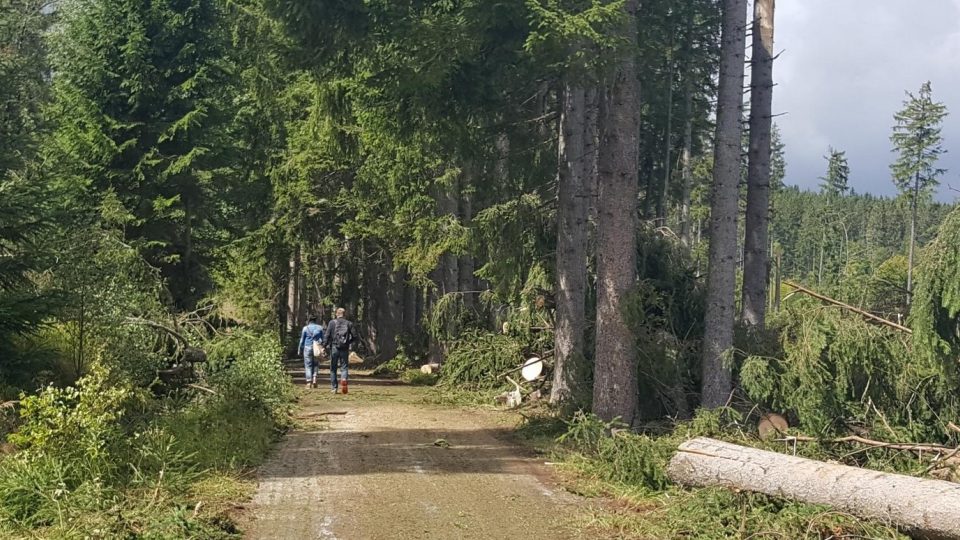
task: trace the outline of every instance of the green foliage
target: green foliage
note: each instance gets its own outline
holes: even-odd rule
[[[178,305],[192,307],[209,285],[204,263],[210,255],[210,245],[220,234],[234,177],[219,166],[230,139],[221,138],[226,124],[228,101],[223,92],[230,88],[219,4],[208,0],[135,4],[114,0],[71,0],[58,6],[59,26],[53,35],[54,103],[52,110],[57,129],[49,144],[50,158],[66,182],[66,188],[79,205],[97,205],[107,193],[115,197],[126,220],[125,235],[165,276]]]
[[[221,370],[201,382],[213,390],[155,398],[99,364],[74,387],[61,388],[49,387],[36,395],[22,397],[22,426],[9,438],[20,450],[0,462],[0,534],[16,537],[34,535],[59,538],[110,537],[177,538],[189,537],[218,538],[230,536],[222,519],[193,511],[189,496],[197,482],[214,476],[213,469],[231,475],[260,462],[285,421],[284,413],[292,396],[289,380],[279,369],[279,347],[275,340],[246,334],[220,338],[210,349]],[[239,352],[231,365],[223,356]]]
[[[440,373],[440,382],[446,386],[461,388],[467,387],[476,389],[495,388],[505,385],[506,380],[501,376],[521,365],[524,359],[522,346],[518,341],[509,335],[489,333],[474,330],[470,330],[448,343],[448,353]]]
[[[11,370],[19,351],[14,342],[16,337],[36,330],[40,323],[55,307],[56,296],[43,293],[30,279],[30,272],[40,265],[37,255],[41,251],[37,248],[42,242],[41,236],[48,231],[45,215],[42,210],[43,191],[25,177],[6,178],[0,175],[0,355],[9,360],[0,365],[0,382],[12,383],[17,374]]]
[[[925,247],[921,253],[916,271],[916,282],[910,316],[910,325],[913,331],[913,343],[916,351],[923,359],[941,361],[953,381],[957,375],[957,365],[960,360],[960,209],[955,208],[942,224],[935,240]]]
[[[417,386],[431,386],[437,383],[439,379],[438,375],[434,373],[427,374],[418,369],[405,369],[400,375],[400,380],[408,384],[411,384]]]
[[[721,539],[771,534],[785,538],[801,538],[813,540],[844,534],[874,538],[905,539],[892,528],[868,522],[819,506],[790,502],[762,495],[737,492],[722,488],[686,490],[670,484],[666,474],[667,465],[681,441],[698,436],[711,436],[753,446],[760,445],[758,441],[745,438],[739,429],[743,418],[730,408],[699,412],[693,420],[676,425],[669,433],[659,436],[642,435],[618,429],[615,423],[604,423],[592,415],[578,413],[567,425],[567,430],[559,437],[561,468],[575,473],[575,479],[567,487],[583,495],[615,497],[626,512],[599,512],[591,517],[591,526],[602,532],[615,530],[618,535],[645,538],[674,538]]]
[[[805,281],[819,291],[857,305],[864,305],[864,287],[882,263],[897,255],[904,255],[909,241],[909,231],[912,214],[907,200],[855,194],[832,196],[788,187],[773,195],[773,213],[770,233],[772,240],[781,246],[781,276]],[[937,228],[951,208],[945,204],[930,202],[919,204],[916,229],[918,246],[927,243],[935,236]]]
[[[862,425],[880,437],[901,440],[943,440],[945,419],[960,413],[960,404],[940,363],[912,354],[908,339],[888,328],[867,323],[860,318],[810,301],[789,302],[773,323],[780,332],[782,351],[774,357],[753,356],[746,359],[740,370],[741,385],[749,397],[767,408],[796,415],[801,431],[826,435],[846,432],[850,425]]]
[[[837,150],[828,146],[828,155],[824,157],[827,161],[827,171],[825,176],[821,178],[820,188],[822,193],[828,196],[841,196],[846,194],[849,189],[848,183],[850,171],[844,151]]]
[[[704,291],[696,277],[690,253],[677,242],[646,230],[638,239],[638,284],[624,306],[627,321],[636,336],[638,363],[642,415],[647,418],[660,418],[666,415],[690,417],[691,407],[688,396],[696,395],[699,385],[699,341],[703,331]]]
[[[259,410],[275,421],[280,421],[288,411],[286,407],[293,397],[289,377],[285,371],[281,359],[282,350],[279,341],[247,332],[238,331],[214,340],[211,344],[211,372],[206,376],[214,390],[219,391],[223,400],[248,409]]]
[[[115,449],[110,446],[121,438],[122,429],[120,421],[126,409],[132,406],[133,391],[129,387],[109,385],[109,373],[102,368],[95,370],[88,376],[79,380],[76,387],[58,388],[51,386],[36,395],[26,396],[21,400],[23,424],[17,432],[9,437],[11,442],[21,448],[39,454],[55,455],[68,459],[75,459],[98,465],[109,464],[113,461]]]
[[[899,158],[890,166],[894,182],[900,191],[906,194],[915,206],[918,202],[918,196],[928,197],[931,191],[938,183],[938,179],[946,170],[935,166],[938,160],[945,151],[941,146],[942,140],[941,132],[943,119],[947,116],[946,105],[933,101],[930,81],[922,84],[918,94],[907,92],[907,99],[902,110],[896,113],[894,117],[896,122],[890,139]]]
[[[414,368],[414,363],[401,349],[395,357],[377,366],[372,373],[373,376],[381,376],[396,377],[401,375]]]

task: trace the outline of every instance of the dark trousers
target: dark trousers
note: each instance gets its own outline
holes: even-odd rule
[[[338,388],[338,369],[342,371],[342,380],[348,380],[348,370],[349,350],[344,350],[334,347],[333,347],[331,352],[330,371],[330,377],[332,389],[335,390]]]

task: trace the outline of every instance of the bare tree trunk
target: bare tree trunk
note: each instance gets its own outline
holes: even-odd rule
[[[670,462],[667,472],[672,480],[685,485],[701,487],[718,486],[744,491],[757,492],[780,498],[814,504],[826,505],[855,516],[895,524],[917,538],[944,539],[960,539],[960,485],[940,480],[926,479],[829,463],[741,446],[706,438],[696,438],[682,444]]]
[[[441,260],[441,290],[442,294],[450,294],[458,291],[460,272],[459,274],[458,256],[448,252],[442,255]],[[458,185],[456,184],[449,188],[442,195],[442,205],[441,210],[443,214],[456,217],[458,210],[458,203],[457,199]]]
[[[307,317],[311,312],[310,297],[310,293],[307,276],[309,268],[303,257],[303,250],[301,246],[301,256],[298,280],[299,299],[298,304],[298,314],[297,318],[299,326],[305,325],[307,321]]]
[[[733,330],[735,314],[735,271],[737,260],[737,227],[741,157],[741,140],[742,92],[744,67],[746,12],[747,0],[723,0],[721,59],[719,79],[712,208],[710,222],[709,266],[707,284],[707,300],[702,365],[702,406],[709,408],[724,406],[732,389],[731,357],[733,346]]]
[[[745,217],[744,266],[742,292],[743,322],[750,326],[763,327],[765,322],[769,276],[769,255],[768,251],[771,137],[773,77],[773,45],[775,0],[755,0],[752,39],[751,95],[749,147],[748,189]]]
[[[550,400],[551,404],[568,405],[576,400],[579,369],[583,359],[585,316],[587,215],[589,192],[586,184],[585,127],[585,91],[582,85],[567,82],[563,90],[559,132],[558,209],[557,216],[558,236],[556,254],[556,312],[554,328],[555,361]]]
[[[286,314],[286,330],[288,334],[294,334],[299,330],[300,326],[298,318],[300,310],[299,308],[300,298],[299,288],[300,256],[299,247],[295,247],[289,260],[288,275],[287,307]]]
[[[382,272],[374,286],[382,291],[377,297],[376,332],[376,355],[380,361],[388,361],[397,355],[397,338],[400,332],[403,317],[402,302],[402,281],[397,273],[392,268],[392,261],[388,258],[382,268]]]
[[[595,83],[586,86],[584,98],[584,137],[583,144],[585,160],[584,166],[585,182],[584,189],[586,189],[588,222],[593,224],[597,223],[598,165],[599,134],[598,127],[599,102],[600,94],[598,87]],[[590,245],[589,234],[588,235],[588,245]]]
[[[462,294],[462,301],[465,309],[472,310],[474,306],[476,283],[474,274],[475,270],[475,263],[473,255],[469,250],[458,257],[458,289]],[[473,186],[475,181],[474,170],[468,167],[466,176],[460,181],[459,213],[460,223],[466,227],[470,227],[473,216]]]
[[[777,253],[776,258],[774,292],[774,299],[773,304],[775,312],[779,312],[780,308],[781,298],[781,257],[779,253]]]
[[[913,191],[911,214],[910,232],[908,252],[907,287],[906,304],[910,306],[912,299],[912,286],[913,282],[912,278],[914,261],[915,237],[917,217],[918,215],[920,179],[918,171],[915,176],[915,181]]]
[[[664,171],[660,196],[658,204],[657,215],[659,226],[666,226],[668,209],[670,176],[672,169],[672,134],[673,112],[673,92],[674,64],[671,51],[670,65],[668,71],[667,118],[665,133],[665,144]]]
[[[680,215],[680,235],[681,243],[687,247],[691,247],[691,226],[690,219],[692,183],[692,157],[693,135],[693,113],[692,109],[693,99],[692,82],[689,75],[685,81],[684,96],[684,111],[685,109],[683,147],[681,159],[682,165],[682,189]]]
[[[612,77],[602,104],[602,141],[598,165],[599,177],[598,181],[597,296],[596,344],[593,410],[598,416],[607,421],[617,418],[629,425],[633,422],[637,406],[637,362],[634,336],[625,319],[623,303],[635,285],[636,271],[636,245],[639,149],[639,110],[640,88],[635,57],[637,42],[637,0],[626,0],[624,7],[626,15],[619,32],[628,45]]]
[[[413,336],[417,333],[419,325],[418,312],[417,307],[419,299],[419,290],[412,285],[404,283],[403,288],[403,333],[409,336]]]

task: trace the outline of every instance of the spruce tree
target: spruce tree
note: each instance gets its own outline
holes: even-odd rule
[[[945,152],[942,146],[942,123],[948,112],[944,104],[933,100],[930,81],[922,84],[918,94],[907,92],[908,99],[904,101],[904,108],[894,115],[895,123],[891,140],[898,157],[891,167],[893,181],[902,194],[908,198],[911,212],[908,251],[907,290],[907,300],[909,304],[913,283],[912,279],[918,209],[921,200],[929,198],[934,187],[938,185],[938,178],[947,171],[936,166],[940,156]]]
[[[75,195],[88,209],[97,207],[104,193],[114,193],[133,218],[125,227],[126,239],[138,247],[152,264],[161,268],[177,305],[190,308],[210,287],[205,265],[219,232],[217,222],[225,209],[218,191],[224,187],[220,157],[226,144],[222,139],[229,88],[219,8],[213,0],[160,0],[149,2],[129,2],[122,0],[70,0],[60,6],[61,25],[53,40],[54,79],[56,135],[53,144],[61,174],[71,180]]]
[[[821,192],[829,196],[840,196],[844,195],[848,192],[849,168],[844,151],[837,150],[829,146],[827,156],[823,156],[828,162],[826,175],[820,178],[821,182],[820,184]]]

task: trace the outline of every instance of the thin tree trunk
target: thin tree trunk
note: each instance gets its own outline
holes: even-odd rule
[[[602,141],[598,165],[599,177],[598,181],[597,296],[596,344],[593,409],[598,416],[607,421],[617,418],[629,425],[633,422],[637,406],[637,364],[634,335],[626,321],[623,303],[635,285],[636,271],[636,245],[639,150],[639,110],[640,88],[635,57],[637,42],[637,0],[626,0],[624,7],[626,16],[619,33],[625,40],[627,48],[612,77],[602,107]]]
[[[462,301],[465,309],[472,310],[474,306],[476,283],[474,274],[475,270],[475,263],[473,255],[469,250],[458,257],[458,289],[462,294]],[[473,216],[473,195],[472,191],[474,183],[473,169],[468,168],[466,176],[460,182],[459,215],[461,226],[470,227]]]
[[[558,235],[556,253],[556,312],[554,328],[555,360],[550,400],[551,404],[564,405],[573,403],[578,395],[577,389],[583,356],[585,319],[586,252],[587,218],[589,192],[586,184],[585,127],[585,91],[581,85],[567,82],[563,90],[559,132],[558,208],[557,219]]]
[[[419,292],[417,288],[407,283],[403,284],[403,333],[408,336],[412,336],[416,334],[418,330],[419,324],[417,313],[417,308]]]
[[[820,246],[820,250],[818,267],[817,278],[817,282],[818,286],[822,285],[824,260],[825,246],[825,233],[822,233],[822,237]]]
[[[659,226],[666,226],[668,202],[669,198],[669,187],[671,171],[673,104],[673,91],[674,65],[671,52],[670,64],[668,74],[667,113],[667,119],[665,131],[665,142],[664,171],[660,196],[658,203],[657,216],[659,222]]]
[[[781,264],[782,264],[779,252],[776,256],[775,278],[774,291],[774,311],[779,312],[781,300]]]
[[[747,0],[723,0],[721,59],[719,79],[712,210],[710,220],[710,238],[707,287],[707,300],[702,365],[702,405],[707,408],[724,407],[732,390],[732,375],[731,371],[735,309],[735,271],[737,260],[737,227],[741,157],[741,142],[742,92],[744,68],[746,13]]]
[[[692,81],[688,75],[685,82],[684,95],[684,109],[685,113],[683,147],[681,159],[682,165],[682,187],[680,217],[680,235],[681,243],[687,247],[691,247],[691,228],[690,217],[692,182],[692,157],[693,135],[693,115],[692,106],[693,102]]]
[[[916,231],[916,224],[918,213],[918,207],[919,189],[920,181],[919,172],[916,172],[912,201],[909,245],[908,252],[907,291],[906,301],[908,306],[912,303],[912,276],[914,260],[914,255]]]
[[[459,273],[458,256],[448,252],[441,257],[441,288],[442,294],[450,294],[458,291],[459,280],[460,274]],[[448,187],[441,195],[441,211],[442,215],[456,217],[458,212],[459,181]]]
[[[742,319],[748,326],[761,327],[765,326],[769,269],[768,237],[769,233],[771,129],[772,125],[773,59],[773,45],[775,0],[754,0],[754,16],[752,36],[751,99],[750,119],[748,185],[745,222],[744,261],[742,296]]]
[[[376,332],[376,355],[380,361],[388,361],[397,355],[397,338],[400,332],[403,317],[402,302],[402,281],[397,273],[392,268],[392,262],[388,257],[383,266],[377,283],[372,285],[383,291],[377,297]]]
[[[288,334],[294,334],[299,328],[299,323],[298,319],[300,294],[299,293],[299,280],[300,256],[299,247],[295,247],[289,260],[288,275],[287,308],[286,313],[286,330]]]
[[[584,166],[584,176],[587,204],[588,222],[595,225],[597,221],[598,168],[598,157],[599,139],[598,122],[600,93],[596,82],[586,85],[584,100],[584,137],[583,144],[585,161]],[[590,245],[589,234],[588,235],[588,245]]]

